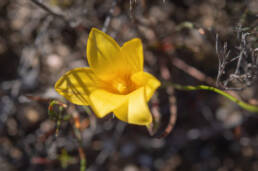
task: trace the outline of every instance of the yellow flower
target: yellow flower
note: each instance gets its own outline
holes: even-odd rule
[[[143,65],[144,61],[142,44],[140,39],[136,38],[126,42],[121,48],[113,38],[97,29],[93,28],[90,33],[87,44],[87,58],[89,67],[77,68],[70,71],[65,74],[56,82],[55,87],[57,92],[71,102],[78,105],[90,105],[97,116],[101,118],[112,112],[119,119],[130,124],[145,125],[149,125],[152,121],[152,116],[148,107],[147,103],[150,99],[155,91],[160,86],[160,82],[152,75],[143,71]]]

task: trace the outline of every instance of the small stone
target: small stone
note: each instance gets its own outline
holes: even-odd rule
[[[163,10],[159,7],[157,6],[155,6],[151,8],[150,11],[150,15],[153,22],[156,23],[159,21],[165,21],[167,17],[167,12]]]
[[[255,153],[252,147],[248,146],[249,147],[244,147],[242,150],[242,154],[246,157],[252,157],[254,154]]]
[[[27,120],[33,123],[37,122],[39,120],[39,116],[38,112],[34,109],[33,108],[30,108],[26,109],[26,111],[25,115],[26,119],[29,119]]]
[[[138,166],[132,165],[129,165],[125,166],[126,167],[122,170],[125,171],[138,171],[140,170],[136,167]]]
[[[258,7],[257,9],[258,5],[258,1],[257,0],[253,0],[249,2],[248,5],[249,10],[253,13],[256,14],[258,13]]]
[[[150,167],[152,164],[152,160],[153,160],[151,156],[146,154],[143,154],[139,156],[139,162],[142,166],[146,167]]]
[[[200,131],[197,129],[192,129],[188,131],[187,134],[188,138],[191,139],[196,139],[200,137]]]
[[[6,123],[7,129],[8,134],[12,136],[13,136],[17,135],[18,131],[17,127],[18,127],[16,120],[12,118],[11,118],[9,119],[8,119]]]
[[[23,154],[22,153],[18,148],[12,148],[10,153],[11,157],[17,160],[21,159]]]
[[[62,61],[60,56],[55,54],[52,54],[48,56],[46,61],[48,66],[52,69],[56,70],[60,69],[63,65],[63,61]]]
[[[20,112],[19,110],[17,117],[19,121],[24,128],[29,128],[34,126],[40,121],[43,116],[43,112],[40,106],[35,104],[31,105],[27,104],[23,104],[20,108]]]
[[[121,148],[121,154],[123,157],[127,157],[132,156],[132,155],[136,150],[136,148],[134,144],[132,143],[126,143],[128,144],[124,144]]]
[[[44,121],[42,124],[41,122],[40,129],[41,131],[45,133],[55,128],[55,125],[56,123],[50,120],[48,120]]]
[[[45,92],[43,93],[42,97],[47,98],[59,98],[60,96],[55,90],[53,87],[49,87],[51,88],[47,88]]]
[[[68,47],[64,45],[58,45],[56,51],[57,49],[57,53],[62,56],[68,56],[70,53],[70,51]]]
[[[1,162],[0,166],[0,170],[5,171],[16,171],[15,167],[13,166],[12,165],[12,164],[7,161],[7,160],[0,156],[0,164]]]

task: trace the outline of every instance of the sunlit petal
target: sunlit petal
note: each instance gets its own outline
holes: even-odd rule
[[[95,74],[93,73],[91,69],[87,68],[77,68],[70,71],[65,74],[56,82],[55,87],[56,91],[61,95],[65,97],[66,99],[75,104],[82,105],[89,105],[89,94],[95,89],[96,89],[97,82]]]
[[[90,66],[98,76],[105,80],[109,80],[116,76],[114,74],[119,72],[117,67],[122,68],[121,64],[123,63],[123,59],[121,59],[120,48],[120,47],[113,38],[97,29],[93,28],[90,33],[89,36],[87,44],[87,56],[88,62]]]
[[[140,72],[133,74],[131,78],[134,83],[139,87],[143,86],[145,89],[146,100],[149,101],[152,96],[157,88],[160,87],[161,84],[160,81],[155,78],[155,77],[148,73],[144,72]]]
[[[128,98],[124,103],[113,111],[115,116],[119,119],[123,121],[128,123]]]
[[[124,95],[120,95],[111,93],[102,89],[98,89],[91,93],[89,97],[91,105],[92,108],[97,116],[101,118],[105,116],[111,112],[115,109],[122,105],[126,100],[126,96]]]
[[[147,125],[151,123],[152,121],[152,116],[149,110],[148,106],[146,102],[144,88],[142,87],[129,94],[126,102],[114,111],[115,116],[119,119],[125,122],[127,122],[131,124],[142,125]]]
[[[135,38],[125,43],[124,44],[121,49],[122,56],[124,57],[124,62],[126,63],[125,67],[127,67],[128,71],[129,69],[131,73],[140,72],[138,71],[143,71],[143,62],[144,64],[143,55],[143,49],[141,40],[137,38]]]

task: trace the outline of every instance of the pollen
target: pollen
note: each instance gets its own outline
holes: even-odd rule
[[[121,94],[125,94],[129,93],[130,89],[130,86],[127,81],[122,79],[118,79],[118,80],[113,81],[112,85],[114,90],[118,93]]]
[[[127,91],[127,86],[126,85],[122,83],[118,83],[116,86],[117,91],[121,94],[123,94],[127,92],[128,90]]]

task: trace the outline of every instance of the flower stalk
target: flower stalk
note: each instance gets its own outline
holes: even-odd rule
[[[171,85],[176,89],[179,90],[189,91],[202,90],[211,91],[221,95],[225,97],[233,102],[237,104],[242,108],[250,112],[258,113],[258,106],[249,104],[236,98],[233,96],[221,90],[211,86],[203,85],[194,86],[188,85],[182,85],[169,82],[165,83]]]

